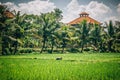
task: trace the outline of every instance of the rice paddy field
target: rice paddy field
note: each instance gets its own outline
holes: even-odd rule
[[[78,53],[60,54],[42,54],[33,53],[29,54],[15,55],[4,56],[0,56],[0,80],[120,80],[120,54],[118,53],[91,53],[93,54],[87,53]],[[62,60],[56,60],[57,57],[62,57]]]

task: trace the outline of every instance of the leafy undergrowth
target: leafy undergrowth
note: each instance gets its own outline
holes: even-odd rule
[[[99,54],[91,54],[86,53],[82,54],[28,54],[20,55],[4,56],[0,56],[0,80],[119,80],[120,78],[120,54],[105,53]],[[56,60],[57,57],[62,57],[62,60]]]

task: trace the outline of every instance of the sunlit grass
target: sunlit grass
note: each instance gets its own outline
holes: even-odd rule
[[[0,56],[0,80],[119,80],[120,78],[120,54],[105,53],[95,54],[91,54],[86,53],[82,54],[28,54],[20,55],[4,56]],[[56,60],[55,61],[56,57],[61,57],[64,59],[60,60]]]

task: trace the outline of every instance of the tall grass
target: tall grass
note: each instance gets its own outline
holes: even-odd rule
[[[4,56],[0,56],[0,80],[119,80],[120,78],[120,54],[24,54],[26,55]],[[61,57],[64,59],[62,60],[55,60],[56,57]]]

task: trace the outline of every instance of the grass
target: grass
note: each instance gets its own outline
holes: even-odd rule
[[[109,53],[105,53],[93,54],[84,53],[82,54],[30,54],[18,55],[4,56],[0,56],[0,80],[120,80],[120,54]],[[64,59],[60,60],[54,60],[58,57],[62,57]]]

